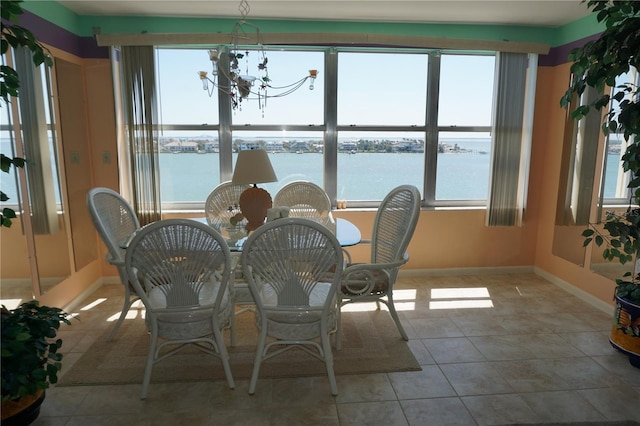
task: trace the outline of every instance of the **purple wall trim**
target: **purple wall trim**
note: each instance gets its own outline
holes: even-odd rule
[[[80,37],[28,11],[24,11],[19,20],[19,25],[23,26],[31,31],[39,41],[82,58],[109,58],[109,51],[108,47],[98,47],[94,37]]]
[[[597,34],[557,47],[551,48],[548,54],[544,55],[540,55],[538,62],[538,66],[557,66],[568,62],[567,57],[572,49],[583,45],[587,42],[598,38],[601,34]]]

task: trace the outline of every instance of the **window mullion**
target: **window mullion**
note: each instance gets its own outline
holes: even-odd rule
[[[232,123],[232,113],[231,100],[230,96],[218,96],[219,116],[219,121],[220,125],[219,132],[219,153],[220,175],[220,182],[231,180],[233,171],[232,152],[232,133],[231,129]],[[229,61],[228,48],[225,48],[224,54],[220,55],[219,66],[223,69],[229,69]],[[217,75],[220,87],[230,87],[231,84],[225,73],[221,72]]]
[[[325,80],[324,113],[325,130],[324,139],[324,188],[332,202],[333,207],[337,196],[337,154],[338,150],[337,129],[337,103],[338,55],[335,49],[331,49],[325,53]]]

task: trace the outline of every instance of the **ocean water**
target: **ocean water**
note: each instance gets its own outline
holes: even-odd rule
[[[395,186],[406,183],[416,185],[422,192],[423,182],[424,153],[338,153],[338,179],[337,198],[348,200],[379,200]],[[490,140],[457,140],[445,141],[451,145],[457,143],[459,147],[467,152],[438,154],[436,197],[440,200],[478,200],[487,199],[490,155]],[[163,152],[160,156],[161,180],[161,194],[163,202],[203,202],[212,189],[219,183],[219,155],[215,153],[200,154],[192,153],[171,154]],[[323,155],[313,153],[297,154],[291,153],[269,154],[279,182],[260,185],[273,194],[286,183],[295,180],[308,180],[323,186]],[[619,154],[608,154],[607,167],[605,178],[605,197],[613,197],[615,193],[615,178],[619,164]],[[17,200],[14,174],[0,173],[0,180],[3,192],[7,193],[11,201]],[[3,138],[0,142],[1,153],[10,153],[9,141]]]
[[[338,153],[338,179],[337,198],[348,200],[380,200],[393,188],[402,184],[412,184],[423,190],[424,153]],[[488,189],[490,141],[456,140],[459,148],[468,152],[438,154],[436,197],[440,199],[486,199]],[[162,200],[180,202],[202,201],[218,183],[219,169],[219,155],[215,153],[198,154],[194,153],[160,153]],[[315,153],[279,153],[268,155],[279,181],[260,185],[272,194],[288,182],[295,180],[307,180],[323,186],[323,155]]]

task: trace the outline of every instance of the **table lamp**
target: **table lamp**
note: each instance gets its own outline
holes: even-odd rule
[[[239,201],[240,210],[242,214],[248,221],[245,227],[246,231],[253,231],[263,224],[267,214],[267,210],[272,207],[272,199],[270,195],[266,190],[257,187],[258,183],[276,182],[277,178],[271,164],[266,151],[262,149],[241,150],[237,158],[232,179],[232,183],[243,184],[252,184],[253,186],[246,189],[241,195]]]

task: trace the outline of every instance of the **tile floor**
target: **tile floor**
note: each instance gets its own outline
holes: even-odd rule
[[[607,341],[612,314],[601,312],[534,274],[511,274],[507,275],[425,276],[402,276],[397,286],[402,319],[410,339],[409,343],[423,371],[380,374],[338,376],[339,396],[331,397],[326,377],[260,380],[257,395],[248,396],[248,380],[236,380],[236,390],[229,390],[224,381],[205,383],[151,384],[148,400],[139,400],[141,385],[65,387],[54,387],[49,390],[36,425],[425,425],[495,425],[517,423],[628,420],[640,421],[640,370],[630,366],[626,357],[612,349]],[[80,313],[81,320],[62,330],[65,371],[72,368],[74,363],[111,322],[106,320],[118,312],[121,302],[120,285],[104,285],[87,300],[87,304],[98,298],[107,298],[104,302]]]

